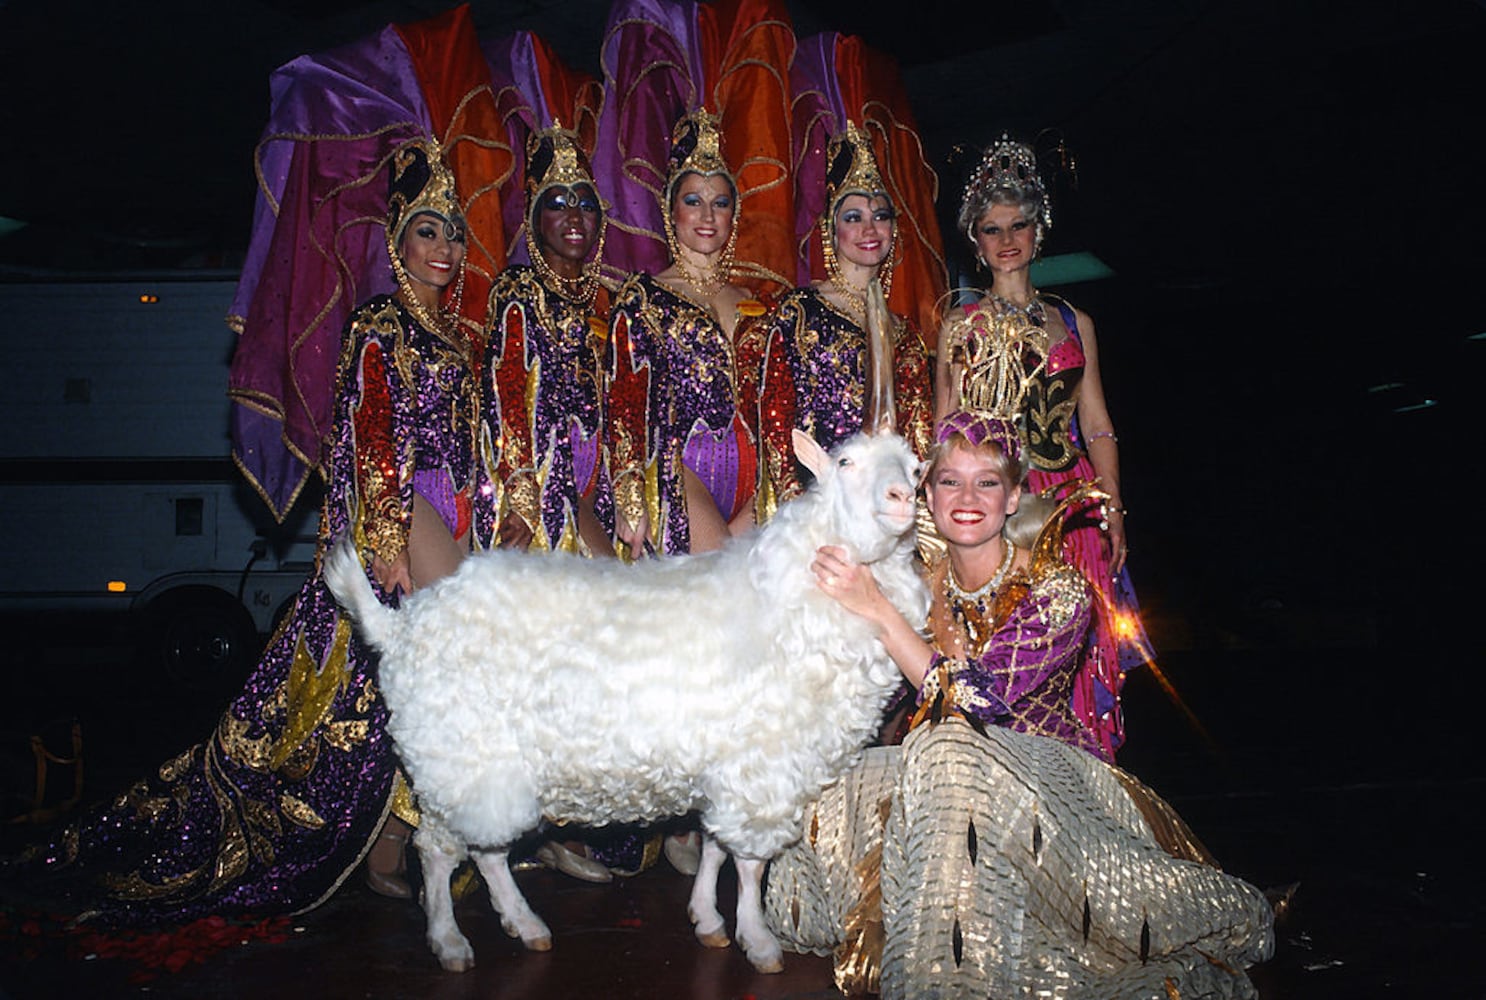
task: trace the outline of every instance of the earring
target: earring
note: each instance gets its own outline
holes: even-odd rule
[[[606,214],[601,220],[598,237],[591,260],[584,267],[585,275],[591,283],[592,289],[589,298],[591,302],[592,291],[596,291],[600,278],[603,255],[609,220]]]
[[[735,209],[729,237],[718,262],[717,273],[724,283],[730,281],[734,273],[736,246],[741,211]]]
[[[663,227],[669,258],[673,262],[681,261],[679,243],[675,234],[671,211],[668,209],[663,212]]]
[[[835,249],[832,227],[828,219],[822,218],[820,222],[820,228],[823,258],[826,272],[829,279],[834,283],[839,283],[843,280]]]
[[[898,261],[897,229],[895,225],[890,241],[889,251],[879,273],[879,282],[882,288],[884,300],[888,298],[891,292],[892,282],[895,269]]]

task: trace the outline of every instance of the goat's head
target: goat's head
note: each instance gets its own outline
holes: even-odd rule
[[[834,539],[845,545],[854,559],[868,564],[883,558],[914,528],[916,516],[916,490],[923,468],[904,439],[894,433],[857,434],[828,454],[812,437],[800,430],[794,430],[795,453],[816,478],[814,489],[820,493]]]

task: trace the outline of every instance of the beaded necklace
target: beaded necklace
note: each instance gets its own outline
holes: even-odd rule
[[[674,258],[674,263],[678,277],[702,303],[708,303],[727,282],[727,274],[724,267],[720,265],[709,268],[693,270],[679,253]]]
[[[859,326],[865,326],[866,306],[866,293],[864,288],[860,292],[848,284],[838,271],[833,269],[829,274],[829,279],[832,286],[843,298],[851,312],[854,320]]]
[[[998,569],[984,585],[972,591],[966,591],[955,577],[952,562],[948,565],[945,580],[950,613],[965,638],[973,649],[978,650],[995,625],[992,619],[997,592],[1005,582],[1015,560],[1017,548],[1008,539],[1004,539],[1005,555]]]
[[[1022,306],[1001,295],[991,292],[986,292],[986,298],[997,306],[998,310],[1021,315],[1034,325],[1040,327],[1046,327],[1046,306],[1035,287],[1031,292],[1030,300],[1026,306]]]
[[[958,601],[972,601],[983,605],[988,597],[992,597],[1004,582],[1014,562],[1017,550],[1015,545],[1003,537],[1005,551],[1003,559],[997,570],[985,584],[972,591],[965,590],[954,574],[953,563],[949,565],[946,583],[952,598]]]
[[[529,256],[542,284],[568,302],[588,308],[597,293],[598,283],[595,265],[584,264],[578,278],[569,278],[558,274],[548,261],[528,227],[526,238]],[[602,251],[602,237],[594,257],[595,262]]]

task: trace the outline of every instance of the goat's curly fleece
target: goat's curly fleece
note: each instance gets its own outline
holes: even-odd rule
[[[912,565],[912,529],[889,521],[859,496],[887,474],[912,481],[918,465],[901,438],[858,436],[838,450],[811,492],[782,508],[771,523],[718,552],[625,565],[612,561],[500,551],[475,555],[451,576],[414,595],[396,613],[374,602],[353,549],[339,546],[326,567],[326,580],[382,657],[380,683],[392,712],[389,727],[427,817],[459,845],[502,848],[537,826],[541,817],[593,825],[651,820],[697,809],[708,832],[738,857],[767,859],[799,836],[804,806],[859,755],[900,675],[868,624],[819,591],[809,566],[819,545],[840,544],[871,568],[883,591],[916,627],[925,621],[929,596]]]

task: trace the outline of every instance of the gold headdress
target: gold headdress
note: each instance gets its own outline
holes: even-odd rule
[[[435,214],[442,220],[462,229],[464,225],[462,207],[458,197],[454,175],[444,160],[441,148],[435,139],[429,138],[414,141],[395,150],[391,162],[387,224],[389,246],[396,260],[396,251],[407,226],[416,215],[427,212]]]
[[[433,331],[442,331],[448,322],[446,316],[458,316],[464,281],[464,264],[461,264],[450,302],[442,316],[429,315],[411,289],[411,284],[400,255],[400,244],[409,224],[420,214],[432,214],[442,220],[447,238],[463,241],[466,225],[453,174],[444,159],[442,150],[436,139],[426,138],[407,143],[393,153],[390,165],[388,213],[385,231],[391,267],[405,304],[425,327]]]
[[[976,446],[992,439],[1011,460],[1019,461],[1023,451],[1021,420],[1025,397],[1047,362],[1048,334],[1020,309],[995,307],[970,310],[946,330],[941,349],[949,352],[950,365],[960,367],[959,385],[952,390],[959,396],[959,408],[941,420],[936,430],[936,440],[941,443],[957,433]]]
[[[551,127],[533,131],[527,139],[525,183],[529,213],[534,210],[542,193],[552,186],[570,187],[585,183],[597,191],[587,156],[583,150],[577,132],[563,128],[560,121],[555,120]]]
[[[871,197],[888,197],[887,190],[881,175],[869,136],[860,131],[854,123],[848,121],[844,130],[831,137],[827,147],[826,194],[826,210],[828,216],[832,215],[841,200],[851,194],[859,194]]]
[[[676,184],[685,173],[694,172],[705,176],[724,175],[736,191],[736,182],[721,152],[720,118],[700,108],[688,113],[678,120],[673,130],[668,161],[666,199],[668,205]]]
[[[869,136],[848,120],[843,131],[832,136],[827,147],[825,212],[820,221],[823,258],[828,278],[849,299],[862,300],[862,296],[850,288],[843,278],[836,252],[835,213],[841,201],[851,195],[886,199],[891,205],[891,197],[882,178]],[[878,277],[885,296],[890,293],[896,246],[896,226],[894,226],[888,252]],[[864,299],[860,305],[865,309]]]
[[[1000,191],[1011,192],[1018,200],[1035,204],[1036,239],[1039,246],[1052,225],[1051,208],[1045,185],[1038,171],[1037,157],[1033,148],[1004,134],[988,148],[967,182],[963,192],[959,221],[961,229],[974,244],[973,227],[990,203],[993,193]]]
[[[547,285],[569,300],[585,304],[592,302],[599,286],[599,262],[602,258],[604,238],[607,228],[607,206],[599,196],[590,165],[576,132],[563,128],[559,120],[555,119],[552,126],[532,132],[526,143],[525,189],[527,196],[526,246],[532,264]],[[536,238],[536,218],[543,194],[552,187],[586,185],[593,190],[601,208],[597,242],[581,276],[567,279],[556,273],[541,251]]]

